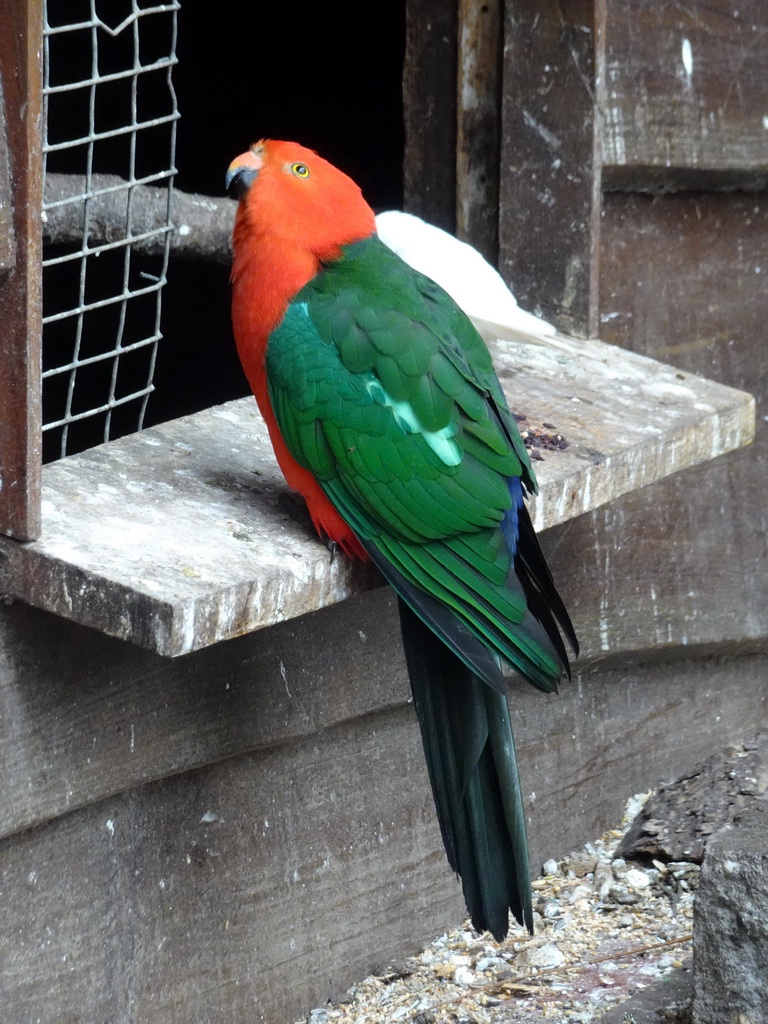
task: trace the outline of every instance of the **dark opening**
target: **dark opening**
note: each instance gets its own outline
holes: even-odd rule
[[[319,4],[236,4],[214,10],[209,4],[183,4],[179,17],[178,64],[174,77],[181,117],[178,129],[177,186],[185,191],[222,195],[225,170],[232,159],[260,137],[289,138],[314,148],[357,180],[374,209],[402,208],[403,125],[402,120],[402,70],[405,36],[405,0],[374,6],[340,0]],[[249,393],[237,359],[229,321],[229,283],[226,269],[172,261],[163,300],[163,334],[155,376],[156,390],[150,400],[148,422],[158,422]]]
[[[178,21],[178,64],[172,75],[182,119],[178,122],[176,187],[185,191],[222,196],[224,172],[232,159],[258,137],[290,138],[311,146],[355,178],[374,209],[402,208],[403,123],[402,74],[405,40],[405,0],[372,7],[346,0],[321,4],[182,4]],[[228,269],[172,258],[162,302],[162,333],[145,425],[163,422],[249,393],[236,355],[229,317]],[[103,441],[104,420],[101,416],[83,420],[70,430],[69,453],[82,450]],[[74,33],[60,56],[63,77],[80,61],[86,74],[90,59],[89,32]],[[126,175],[125,161],[118,142],[98,149],[95,172]],[[44,422],[55,421],[64,398],[65,378],[52,377],[44,389]],[[46,312],[56,311],[60,295],[70,296],[66,273],[47,272],[44,289]],[[65,96],[61,110],[52,104],[48,128],[55,140],[56,120],[64,118],[69,129],[82,112]],[[106,363],[83,376],[79,385],[92,395],[101,394],[109,368]],[[44,340],[49,363],[57,361],[66,328],[51,324]],[[120,386],[127,392],[147,374],[146,365],[120,364]],[[160,20],[145,19],[141,50],[168,47],[168,39],[151,39],[154,24],[161,33],[168,27]],[[111,437],[137,429],[131,408],[113,414]],[[76,174],[80,164],[66,151],[48,163],[51,170]],[[89,288],[99,289],[99,276],[117,272],[106,257],[89,269]],[[59,430],[44,434],[45,459],[59,456]],[[158,262],[134,256],[134,272],[158,273]],[[158,152],[167,153],[167,131],[158,135]],[[106,315],[92,329],[113,330]],[[53,18],[58,0],[49,0],[49,17]],[[105,46],[102,63],[111,59]]]

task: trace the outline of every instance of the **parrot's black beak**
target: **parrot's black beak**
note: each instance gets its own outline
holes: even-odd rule
[[[240,165],[234,163],[228,168],[225,179],[225,188],[228,195],[232,198],[238,200],[246,194],[259,172],[257,168]]]

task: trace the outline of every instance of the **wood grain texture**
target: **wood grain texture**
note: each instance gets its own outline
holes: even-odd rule
[[[457,7],[440,0],[409,0],[406,6],[406,48],[403,75],[403,91],[405,134],[404,161],[404,209],[454,234],[456,226],[457,49]]]
[[[0,842],[0,872],[4,895],[4,926],[0,935],[0,981],[7,1018],[135,1024],[149,1019],[176,1022],[224,1018],[237,1024],[258,1020],[288,1024],[393,957],[402,957],[464,915],[458,885],[444,862],[412,707],[394,707],[272,748],[259,750],[114,796]],[[765,658],[741,658],[737,677],[730,666],[703,659],[579,675],[558,696],[545,697],[526,686],[513,689],[512,704],[528,807],[533,866],[568,852],[617,822],[627,796],[688,769],[717,745],[746,740],[764,711]]]
[[[596,37],[601,23],[601,4],[588,0],[543,5],[535,0],[521,0],[505,6],[499,241],[499,268],[523,308],[538,312],[568,334],[597,337],[596,299],[601,177],[596,149],[595,64]]]
[[[609,657],[647,657],[699,647],[727,656],[765,644],[768,632],[764,490],[757,477],[765,464],[756,447],[688,471],[629,495],[553,531],[545,537],[545,550],[565,601],[578,620],[586,651]]]
[[[501,89],[503,37],[503,5],[500,0],[487,0],[481,4],[473,0],[459,0],[456,175],[456,235],[479,250],[494,267],[498,261],[499,171],[501,128]]]
[[[601,135],[605,183],[612,188],[766,187],[768,180],[768,76],[768,8],[762,0],[734,4],[728,0],[696,0],[683,4],[653,4],[637,0],[606,0],[605,73],[601,82],[600,101],[605,113]]]
[[[611,194],[605,196],[602,236],[604,275],[600,291],[600,329],[603,340],[679,365],[681,369],[762,393],[768,358],[763,340],[768,304],[768,195],[694,193],[656,196]]]
[[[14,256],[12,269],[0,278],[0,323],[3,329],[3,371],[0,375],[0,534],[24,540],[40,536],[40,474],[41,464],[40,419],[42,307],[41,294],[42,122],[42,0],[5,0],[0,6],[0,71],[4,106],[9,178],[12,182]]]
[[[6,783],[6,798],[0,806],[0,835],[8,835],[138,785],[225,759],[243,751],[285,743],[405,702],[409,693],[399,638],[399,622],[390,590],[384,589],[172,661],[19,603],[0,612],[0,764]]]
[[[244,399],[114,441],[44,468],[45,535],[38,543],[22,546],[0,539],[4,591],[37,606],[169,656],[177,656],[336,602],[378,582],[378,575],[341,557],[333,561],[310,527],[285,510],[287,495],[262,421],[252,400]],[[569,443],[567,450],[549,452],[536,468],[541,492],[530,508],[534,524],[540,530],[592,509],[626,492],[750,441],[755,416],[751,397],[601,343],[558,338],[544,342],[489,328],[497,339],[491,347],[512,408],[534,426],[552,422]]]

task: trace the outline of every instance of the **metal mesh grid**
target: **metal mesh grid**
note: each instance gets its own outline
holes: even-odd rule
[[[76,202],[82,209],[82,241],[46,251],[43,263],[43,408],[44,454],[47,459],[63,456],[142,427],[152,383],[160,329],[161,293],[166,281],[170,235],[170,206],[178,111],[170,74],[176,59],[176,20],[180,2],[152,3],[147,0],[46,0],[44,14],[44,172],[76,176],[77,187],[62,199],[47,187],[42,217],[54,207]],[[134,189],[139,185],[168,183],[167,223],[152,231],[133,232]],[[94,223],[93,200],[112,192],[121,213],[116,223]],[[153,261],[134,252],[136,244],[157,235],[164,236],[164,256]]]

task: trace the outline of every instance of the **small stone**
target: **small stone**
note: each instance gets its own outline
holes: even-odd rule
[[[552,919],[560,917],[561,913],[561,908],[559,903],[553,899],[545,902],[542,908],[542,916],[546,919]]]
[[[579,885],[572,889],[568,895],[568,902],[575,903],[582,899],[591,897],[593,894],[593,887],[586,885]]]
[[[489,994],[482,993],[477,997],[477,1001],[481,1006],[490,1007],[501,1005],[501,998]]]
[[[611,868],[613,876],[616,880],[621,880],[628,869],[625,860],[622,858],[615,858],[611,863]]]
[[[551,858],[544,862],[542,869],[542,873],[546,876],[552,876],[559,873],[559,869],[558,862]]]
[[[598,893],[601,899],[605,899],[609,888],[613,880],[613,874],[610,864],[603,862],[599,862],[594,871],[592,883],[594,888]]]
[[[453,978],[454,982],[461,987],[467,988],[474,984],[476,979],[476,974],[467,967],[462,965],[456,968]]]
[[[478,960],[475,966],[476,971],[482,973],[493,968],[500,968],[508,966],[503,958],[496,956],[487,956]]]
[[[637,903],[640,898],[637,893],[631,890],[625,885],[616,883],[609,888],[608,893],[609,899],[618,904],[623,905],[631,905]]]
[[[553,968],[561,966],[565,960],[565,954],[556,946],[550,944],[528,951],[528,962],[530,966],[540,968]]]
[[[582,878],[588,874],[594,872],[598,862],[596,855],[585,853],[573,854],[568,859],[568,868],[576,878]]]
[[[465,966],[469,966],[471,963],[471,956],[464,954],[456,954],[451,957],[451,962],[454,967]]]
[[[647,888],[650,884],[650,879],[647,873],[641,870],[635,868],[631,868],[623,875],[623,882],[633,889],[639,890]]]

